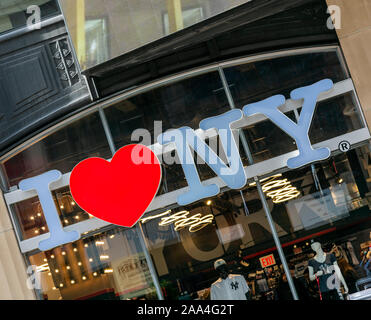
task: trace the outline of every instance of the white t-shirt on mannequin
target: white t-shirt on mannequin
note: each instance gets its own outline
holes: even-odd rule
[[[210,295],[211,300],[247,300],[246,295],[245,295],[250,289],[244,277],[240,275],[229,274],[227,278],[223,280],[220,278],[211,285],[211,291]]]

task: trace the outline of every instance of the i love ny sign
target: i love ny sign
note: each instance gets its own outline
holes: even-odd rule
[[[295,140],[299,154],[287,160],[287,166],[293,169],[298,168],[313,162],[323,160],[330,156],[329,148],[313,149],[308,135],[319,94],[333,89],[333,81],[325,79],[308,86],[293,90],[290,94],[291,99],[304,101],[298,122],[294,122],[277,108],[286,102],[284,95],[276,95],[261,101],[247,105],[240,109],[234,109],[220,115],[202,120],[199,125],[201,130],[216,129],[228,161],[226,163],[189,127],[170,130],[160,135],[157,140],[160,145],[174,144],[188,184],[188,190],[177,198],[178,204],[183,206],[218,194],[220,190],[216,184],[205,185],[201,182],[192,154],[194,150],[230,189],[241,189],[246,185],[247,179],[239,152],[238,146],[231,128],[231,124],[245,117],[260,113],[264,115]],[[158,192],[162,175],[160,161],[151,149],[142,145],[132,144],[119,149],[110,161],[99,158],[89,158],[77,164],[70,175],[70,187],[72,196],[78,205],[88,213],[100,219],[113,224],[126,227],[133,227],[145,212]],[[20,191],[36,190],[38,195],[50,233],[48,238],[39,242],[39,250],[44,251],[80,239],[79,231],[67,231],[63,229],[50,189],[50,184],[61,178],[62,174],[57,170],[52,170],[38,176],[23,180],[19,184]]]

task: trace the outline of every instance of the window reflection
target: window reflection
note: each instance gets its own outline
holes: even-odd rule
[[[219,115],[230,110],[224,90],[220,79],[218,73],[212,72],[189,79],[182,80],[173,84],[149,91],[128,99],[106,109],[105,112],[111,131],[117,149],[125,145],[132,143],[136,143],[138,138],[140,143],[150,145],[157,142],[158,135],[169,129],[179,128],[183,126],[188,126],[194,129],[198,129],[200,121],[208,117]],[[181,166],[177,164],[167,165],[168,161],[163,161],[163,168],[166,172],[164,178],[165,189],[162,188],[160,192],[165,192],[174,190],[187,185],[184,176]],[[201,179],[204,180],[210,177],[215,176],[207,166],[200,164],[199,167]],[[150,136],[141,133],[143,129],[148,130]],[[175,150],[171,155],[175,156]],[[196,160],[196,164],[202,162]]]
[[[49,231],[38,196],[12,205],[13,211],[16,215],[18,220],[22,238],[23,240],[38,236],[49,232]],[[54,201],[62,226],[65,227],[72,224],[78,223],[93,217],[80,208],[74,200],[71,195],[69,187],[65,187],[51,192],[54,200]]]
[[[43,299],[54,300],[123,300],[144,297],[148,299],[156,299],[156,294],[144,255],[139,248],[139,240],[134,231],[130,230],[115,229],[110,231],[101,233],[57,248],[30,256],[30,263],[36,267],[41,285],[41,292]]]
[[[32,177],[45,172],[49,170],[56,169],[64,173],[69,173],[78,162],[92,156],[101,157],[107,159],[112,157],[103,127],[100,120],[98,113],[94,113],[67,126],[50,135],[26,149],[4,163],[4,167],[7,177],[9,186],[17,185],[22,179]]]
[[[256,102],[277,94],[282,94],[288,99],[292,90],[304,86],[310,85],[322,79],[329,78],[335,83],[347,78],[345,71],[341,65],[335,50],[330,52],[326,52],[303,54],[283,57],[267,60],[254,62],[227,68],[224,71],[234,99],[236,107],[241,108],[250,103]]]
[[[309,132],[309,136],[312,144],[313,144],[339,136],[364,127],[360,115],[353,93],[347,93],[347,94],[333,98],[329,100],[320,102],[317,105],[313,118],[312,124]]]
[[[53,0],[14,0],[12,1],[0,1],[0,33],[1,33],[17,28],[21,27],[26,26],[28,17],[29,19],[35,11],[33,10],[29,13],[27,13],[27,9],[32,6],[38,6],[40,9],[41,18],[44,19],[60,13],[57,1]]]

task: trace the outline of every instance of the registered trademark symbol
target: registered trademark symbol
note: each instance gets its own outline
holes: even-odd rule
[[[345,152],[349,151],[351,147],[350,143],[347,141],[342,141],[339,143],[339,147],[338,147],[340,151]]]

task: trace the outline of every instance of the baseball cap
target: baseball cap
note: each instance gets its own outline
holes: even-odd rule
[[[219,259],[215,261],[214,264],[214,268],[216,269],[221,266],[223,265],[227,265],[226,264],[225,260],[221,259]]]

